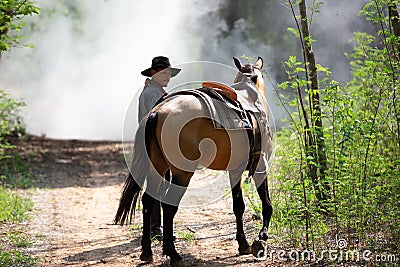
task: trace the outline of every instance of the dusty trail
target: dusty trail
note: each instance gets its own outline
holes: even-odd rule
[[[35,204],[32,219],[27,225],[31,234],[42,236],[29,251],[40,258],[40,266],[136,266],[140,264],[140,234],[141,216],[139,212],[133,227],[119,227],[111,224],[118,202],[121,186],[127,174],[122,152],[122,145],[117,142],[94,142],[70,140],[66,141],[31,137],[20,143],[19,148],[24,160],[30,161],[30,170],[37,176],[36,183],[37,188],[31,191],[31,197]],[[235,221],[231,206],[231,199],[229,195],[209,205],[195,208],[180,208],[176,218],[175,229],[177,238],[176,245],[188,266],[266,266],[272,262],[256,262],[252,256],[238,256],[235,238]],[[168,266],[168,259],[161,255],[161,243],[156,242],[152,244],[156,260],[150,266]],[[248,211],[245,215],[246,226],[249,242],[254,238],[254,223],[251,219],[251,215]]]

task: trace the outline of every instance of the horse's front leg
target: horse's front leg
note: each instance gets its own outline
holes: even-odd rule
[[[251,248],[247,240],[244,232],[243,223],[243,216],[245,208],[245,204],[243,199],[241,183],[241,178],[242,172],[229,172],[229,175],[232,189],[233,205],[233,209],[236,219],[237,230],[236,235],[236,239],[239,246],[238,250],[241,255],[251,254]]]
[[[142,197],[143,211],[143,235],[141,240],[142,252],[140,256],[140,260],[141,260],[148,263],[153,261],[153,254],[151,248],[151,225],[150,223],[151,219],[151,214],[156,202],[156,200],[147,193],[145,192]]]
[[[270,199],[269,194],[267,177],[267,173],[259,173],[254,176],[254,180],[257,187],[257,191],[259,195],[260,199],[262,203],[262,208],[263,226],[259,234],[259,239],[262,240],[266,241],[268,238],[268,232],[270,221],[272,215],[273,209]]]

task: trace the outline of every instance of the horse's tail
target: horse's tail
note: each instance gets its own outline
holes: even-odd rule
[[[129,220],[130,223],[134,214],[139,194],[150,169],[150,153],[149,144],[150,138],[155,137],[155,129],[157,121],[157,113],[152,113],[146,118],[142,120],[136,133],[134,143],[134,150],[132,163],[130,167],[130,171],[123,187],[118,209],[114,219],[114,224],[118,224],[123,225]]]

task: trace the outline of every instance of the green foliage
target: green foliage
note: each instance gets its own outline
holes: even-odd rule
[[[28,235],[20,231],[12,230],[5,233],[6,237],[3,241],[10,242],[12,246],[20,248],[25,247],[30,247],[33,243],[33,242],[32,238]]]
[[[23,232],[11,229],[6,232],[1,234],[0,243],[0,266],[34,266],[37,261],[37,257],[32,257],[18,250],[32,245],[33,241],[31,237]],[[33,205],[32,201],[26,198],[20,196],[15,192],[0,186],[0,224],[9,223],[17,223],[29,219],[28,212],[32,209]]]
[[[26,104],[9,97],[5,91],[0,89],[0,224],[11,222],[13,223],[20,222],[29,218],[28,213],[32,208],[33,204],[31,200],[20,196],[15,192],[7,188],[10,186],[25,187],[30,179],[24,175],[20,176],[21,172],[26,173],[19,157],[10,153],[10,149],[14,147],[10,144],[10,140],[15,137],[20,137],[24,133],[24,129],[22,125],[22,120],[19,114],[19,108]],[[25,37],[21,32],[25,24],[21,21],[24,17],[39,13],[39,8],[35,7],[35,2],[24,0],[2,0],[0,3],[0,52],[9,50],[12,47],[21,45],[21,40]],[[30,238],[26,235],[22,233],[10,230],[6,234],[6,238],[1,238],[0,257],[0,266],[34,266],[37,262],[37,257],[32,257],[18,250],[18,248],[27,247],[32,244]],[[24,46],[33,47],[32,43]]]
[[[254,184],[250,181],[247,180],[242,183],[242,188],[244,193],[244,197],[248,200],[250,204],[250,209],[254,212],[253,217],[257,218],[258,219],[262,218],[262,208],[257,201],[259,197]]]
[[[385,31],[379,30],[375,36],[360,32],[355,34],[353,41],[355,44],[353,53],[347,56],[351,59],[352,80],[342,88],[336,84],[326,89],[325,103],[327,118],[331,119],[330,129],[326,129],[330,139],[330,170],[334,184],[333,192],[335,201],[334,205],[337,212],[337,220],[341,228],[351,229],[357,233],[358,237],[368,243],[376,243],[376,238],[367,237],[372,233],[376,236],[383,235],[387,245],[398,251],[400,217],[399,199],[400,187],[400,144],[399,79],[400,75],[399,66],[399,37],[393,34],[388,17],[383,16],[384,12],[393,1],[372,1],[363,8],[361,13],[366,16],[367,20],[377,23]]]
[[[25,23],[21,21],[25,16],[29,16],[35,14],[39,14],[39,9],[36,5],[34,1],[20,0],[2,0],[0,3],[0,52],[9,50],[10,47],[19,45],[21,41],[25,36],[21,34],[21,30],[25,25]],[[30,43],[28,46],[32,46]]]
[[[130,230],[133,231],[138,230],[142,228],[141,224],[134,224],[130,226]]]
[[[277,145],[274,166],[272,173],[271,197],[274,208],[271,230],[278,240],[286,244],[289,240],[292,246],[311,247],[329,247],[328,241],[337,238],[345,238],[352,248],[368,248],[375,252],[384,251],[398,252],[400,237],[400,143],[400,102],[399,93],[400,63],[399,36],[395,34],[394,23],[387,14],[388,6],[399,3],[395,1],[372,0],[360,12],[369,21],[376,24],[379,29],[375,35],[359,32],[354,34],[354,52],[348,55],[351,67],[352,79],[346,84],[341,84],[330,79],[330,69],[316,65],[318,76],[318,92],[321,97],[320,105],[323,119],[323,134],[327,159],[326,182],[329,186],[328,201],[325,207],[326,213],[319,212],[321,208],[318,202],[318,192],[313,180],[307,174],[307,165],[318,164],[315,159],[307,154],[305,136],[318,130],[314,127],[305,128],[305,118],[309,118],[311,124],[314,111],[310,107],[311,96],[316,93],[307,79],[307,65],[292,56],[285,62],[288,79],[279,85],[279,93],[281,102],[290,113],[290,128],[282,129],[275,138]],[[252,209],[258,210],[259,206]]]
[[[7,188],[27,188],[32,187],[34,179],[34,175],[27,170],[27,163],[23,162],[19,155],[14,152],[7,154],[6,158],[0,160],[0,186]]]
[[[180,230],[176,231],[177,234],[179,238],[181,238],[187,241],[192,243],[193,242],[195,241],[196,235],[196,234],[190,231],[178,231]]]
[[[28,219],[28,213],[31,209],[33,205],[32,201],[26,198],[20,197],[16,193],[2,187],[0,187],[0,223],[9,222],[19,222]]]
[[[8,251],[4,251],[0,250],[0,266],[3,267],[24,267],[35,266],[38,260],[38,258],[27,255],[24,253],[20,251],[14,250]]]
[[[320,206],[319,206],[315,188],[311,179],[305,175],[305,164],[306,160],[302,149],[301,138],[289,128],[284,128],[275,136],[275,141],[279,144],[276,149],[275,154],[274,165],[276,168],[271,175],[274,184],[270,186],[270,193],[274,207],[271,232],[279,243],[296,247],[309,247],[311,243],[315,243],[319,239],[327,234],[329,228],[325,221],[326,218],[319,212]],[[294,114],[293,120],[297,120],[297,114]]]
[[[8,141],[8,137],[13,134],[19,135],[24,132],[24,128],[22,124],[22,120],[19,114],[18,115],[19,108],[25,106],[25,103],[21,101],[18,101],[10,97],[5,91],[0,89],[0,162],[9,156],[6,155],[6,150],[12,148],[12,147]]]

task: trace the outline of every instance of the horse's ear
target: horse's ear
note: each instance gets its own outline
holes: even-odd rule
[[[239,71],[241,71],[243,66],[241,64],[239,60],[235,57],[233,57],[234,62],[236,67],[237,67]]]
[[[254,66],[260,70],[262,69],[263,65],[263,59],[260,57],[259,56],[255,64],[256,65]]]

